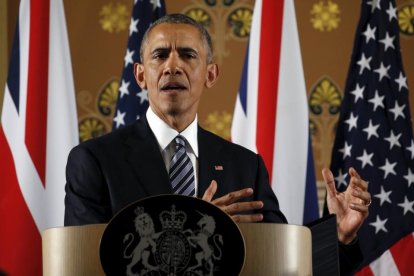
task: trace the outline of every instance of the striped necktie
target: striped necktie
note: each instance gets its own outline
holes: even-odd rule
[[[175,137],[176,147],[175,152],[172,158],[169,171],[170,182],[172,187],[173,193],[178,194],[190,196],[195,196],[195,185],[194,170],[193,165],[185,149],[186,142],[185,138],[180,135]]]

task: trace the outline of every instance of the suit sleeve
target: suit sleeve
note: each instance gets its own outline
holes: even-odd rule
[[[260,211],[264,217],[263,222],[281,223],[287,223],[287,220],[283,214],[280,210],[278,200],[271,187],[269,180],[268,173],[265,166],[264,162],[260,155],[257,155],[258,168],[257,173],[256,184],[255,193],[256,191],[256,196],[255,200],[260,200],[264,202],[264,207]]]
[[[356,240],[347,245],[340,242],[339,243],[339,254],[340,274],[343,275],[353,275],[354,271],[359,267],[363,260],[363,255],[361,251],[358,239],[356,239]]]
[[[111,209],[109,195],[105,180],[101,169],[97,160],[90,151],[85,147],[77,146],[69,153],[66,169],[66,184],[65,189],[66,193],[65,200],[65,213],[64,222],[65,226],[100,223],[104,223],[108,222],[111,216]]]

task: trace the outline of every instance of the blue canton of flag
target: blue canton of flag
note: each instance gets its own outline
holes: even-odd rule
[[[135,0],[129,30],[129,34],[128,45],[124,59],[124,67],[121,80],[115,114],[113,121],[113,130],[120,128],[135,121],[142,115],[145,113],[148,107],[148,93],[146,90],[142,90],[137,84],[134,77],[133,64],[140,61],[139,52],[143,35],[152,22],[165,15],[165,5],[163,0]]]
[[[403,243],[413,246],[414,216],[414,143],[410,115],[407,83],[403,68],[400,51],[398,22],[395,1],[374,0],[370,1],[363,0],[361,7],[361,15],[358,27],[342,105],[332,157],[331,168],[335,176],[338,190],[344,190],[349,180],[348,170],[352,165],[369,184],[369,191],[373,197],[369,215],[359,232],[359,239],[365,258],[363,266],[368,265],[360,273],[364,275],[405,275],[408,271],[408,265],[406,253],[412,255],[414,249],[408,250]]]

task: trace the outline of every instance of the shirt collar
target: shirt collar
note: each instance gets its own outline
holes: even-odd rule
[[[192,123],[184,130],[180,133],[171,127],[167,124],[152,111],[151,107],[149,107],[146,113],[147,120],[149,125],[155,136],[162,151],[164,151],[174,139],[178,134],[182,135],[187,141],[189,145],[191,150],[192,150],[196,157],[198,157],[198,144],[197,133],[198,129],[197,124],[198,126],[198,120],[197,115]]]

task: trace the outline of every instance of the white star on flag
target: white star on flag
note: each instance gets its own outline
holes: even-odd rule
[[[346,141],[345,144],[343,148],[338,150],[340,151],[338,152],[342,152],[343,154],[343,159],[345,159],[348,155],[350,158],[351,154],[352,145],[348,145],[348,144]]]
[[[121,98],[125,95],[129,95],[129,92],[128,87],[130,83],[131,82],[126,82],[123,80],[122,79],[121,86],[119,89],[120,93],[121,92],[120,96]]]
[[[372,166],[373,166],[373,164],[371,160],[374,154],[375,153],[372,153],[368,154],[364,148],[364,150],[363,155],[362,155],[356,158],[362,162],[362,168],[366,167],[364,166],[368,164]]]
[[[379,167],[380,169],[384,171],[384,179],[386,179],[389,173],[390,174],[397,175],[394,169],[397,164],[397,162],[391,163],[388,160],[388,158],[386,158],[385,163],[383,166]]]
[[[393,130],[390,131],[390,135],[389,137],[385,137],[384,140],[388,141],[390,144],[390,149],[391,151],[394,146],[398,146],[401,147],[401,145],[399,141],[398,141],[402,134],[400,133],[397,135],[394,134]]]
[[[372,28],[368,25],[366,30],[363,34],[366,38],[366,43],[368,44],[371,39],[375,41],[375,35],[376,27]]]
[[[377,215],[376,220],[375,222],[371,223],[368,224],[373,225],[371,226],[375,227],[375,234],[376,234],[380,231],[388,232],[386,228],[385,227],[385,223],[386,223],[388,219],[387,218],[383,220],[380,219],[379,215]]]
[[[138,28],[137,27],[139,20],[139,19],[134,20],[133,18],[130,22],[129,31],[129,36],[131,36],[134,32],[138,32]]]
[[[409,168],[407,173],[408,174],[404,175],[404,177],[407,181],[408,183],[408,187],[410,187],[413,182],[414,184],[414,175],[411,169]]]
[[[397,19],[397,9],[391,4],[393,3],[389,3],[389,7],[386,11],[386,12],[389,16],[389,21],[392,21],[393,18]]]
[[[405,108],[406,104],[404,104],[400,106],[396,100],[394,108],[389,109],[390,112],[394,114],[394,120],[397,120],[400,115],[403,118],[405,118],[405,116],[403,112],[404,108]]]
[[[381,187],[381,192],[378,194],[374,195],[374,197],[376,197],[380,199],[380,206],[384,205],[382,204],[386,202],[387,202],[391,204],[392,203],[390,199],[390,196],[392,192],[391,190],[389,191],[385,191],[383,187]]]
[[[142,91],[137,94],[137,95],[140,99],[140,103],[142,104],[143,102],[148,101],[148,91],[145,89],[142,90]]]
[[[388,48],[396,49],[395,48],[393,42],[395,38],[395,36],[390,37],[387,31],[385,38],[381,40],[378,40],[383,44],[384,44],[385,50],[386,52]]]
[[[405,215],[409,212],[413,213],[414,215],[414,208],[413,210],[414,200],[413,201],[409,201],[407,198],[407,196],[404,197],[404,202],[397,205],[403,208],[404,210],[404,215]]]
[[[409,150],[407,151],[411,152],[411,159],[414,159],[414,142],[412,139],[410,147],[407,147],[406,150]]]
[[[377,107],[381,107],[384,108],[384,105],[383,101],[385,97],[386,96],[379,96],[378,91],[375,91],[375,96],[369,100],[367,101],[373,104],[374,105],[373,110],[376,111]]]
[[[372,124],[372,118],[371,120],[370,118],[368,127],[364,128],[363,131],[367,133],[367,140],[370,141],[368,140],[372,137],[370,136],[374,136],[378,138],[379,136],[377,132],[377,128],[378,129],[380,125],[379,124],[375,125]]]
[[[355,97],[354,103],[358,103],[356,102],[360,99],[363,99],[364,86],[360,87],[359,84],[357,84],[355,90],[351,91],[351,95],[352,93]]]
[[[353,113],[351,113],[349,119],[345,121],[348,124],[349,128],[348,126],[348,131],[350,131],[354,128],[357,128],[357,124],[358,116],[354,116]]]
[[[366,58],[364,52],[361,56],[361,58],[357,63],[360,67],[359,74],[361,75],[363,73],[364,69],[371,70],[370,63],[370,62],[372,59],[372,57]]]
[[[388,70],[389,70],[391,66],[389,64],[386,68],[385,66],[381,61],[381,64],[379,68],[373,71],[379,74],[379,81],[381,81],[383,77],[391,78],[389,76]]]
[[[340,171],[339,169],[338,176],[335,177],[336,182],[337,180],[337,185],[338,187],[342,185],[347,186],[346,178],[348,174],[347,173],[343,174],[341,169]]]
[[[399,86],[399,90],[400,92],[402,88],[408,89],[407,85],[407,81],[405,76],[404,76],[402,72],[400,72],[399,77],[396,79],[395,80],[396,84],[397,82]]]
[[[117,128],[122,125],[125,125],[124,118],[126,114],[125,112],[121,113],[118,109],[117,112],[117,113],[113,120],[116,123],[117,127]]]
[[[123,66],[127,67],[129,64],[133,64],[134,60],[133,62],[133,56],[135,51],[131,51],[128,49],[127,48],[127,52],[124,58],[125,65]]]
[[[371,12],[374,12],[376,8],[379,10],[381,10],[380,1],[382,0],[373,0],[366,3],[369,5],[371,5]]]

